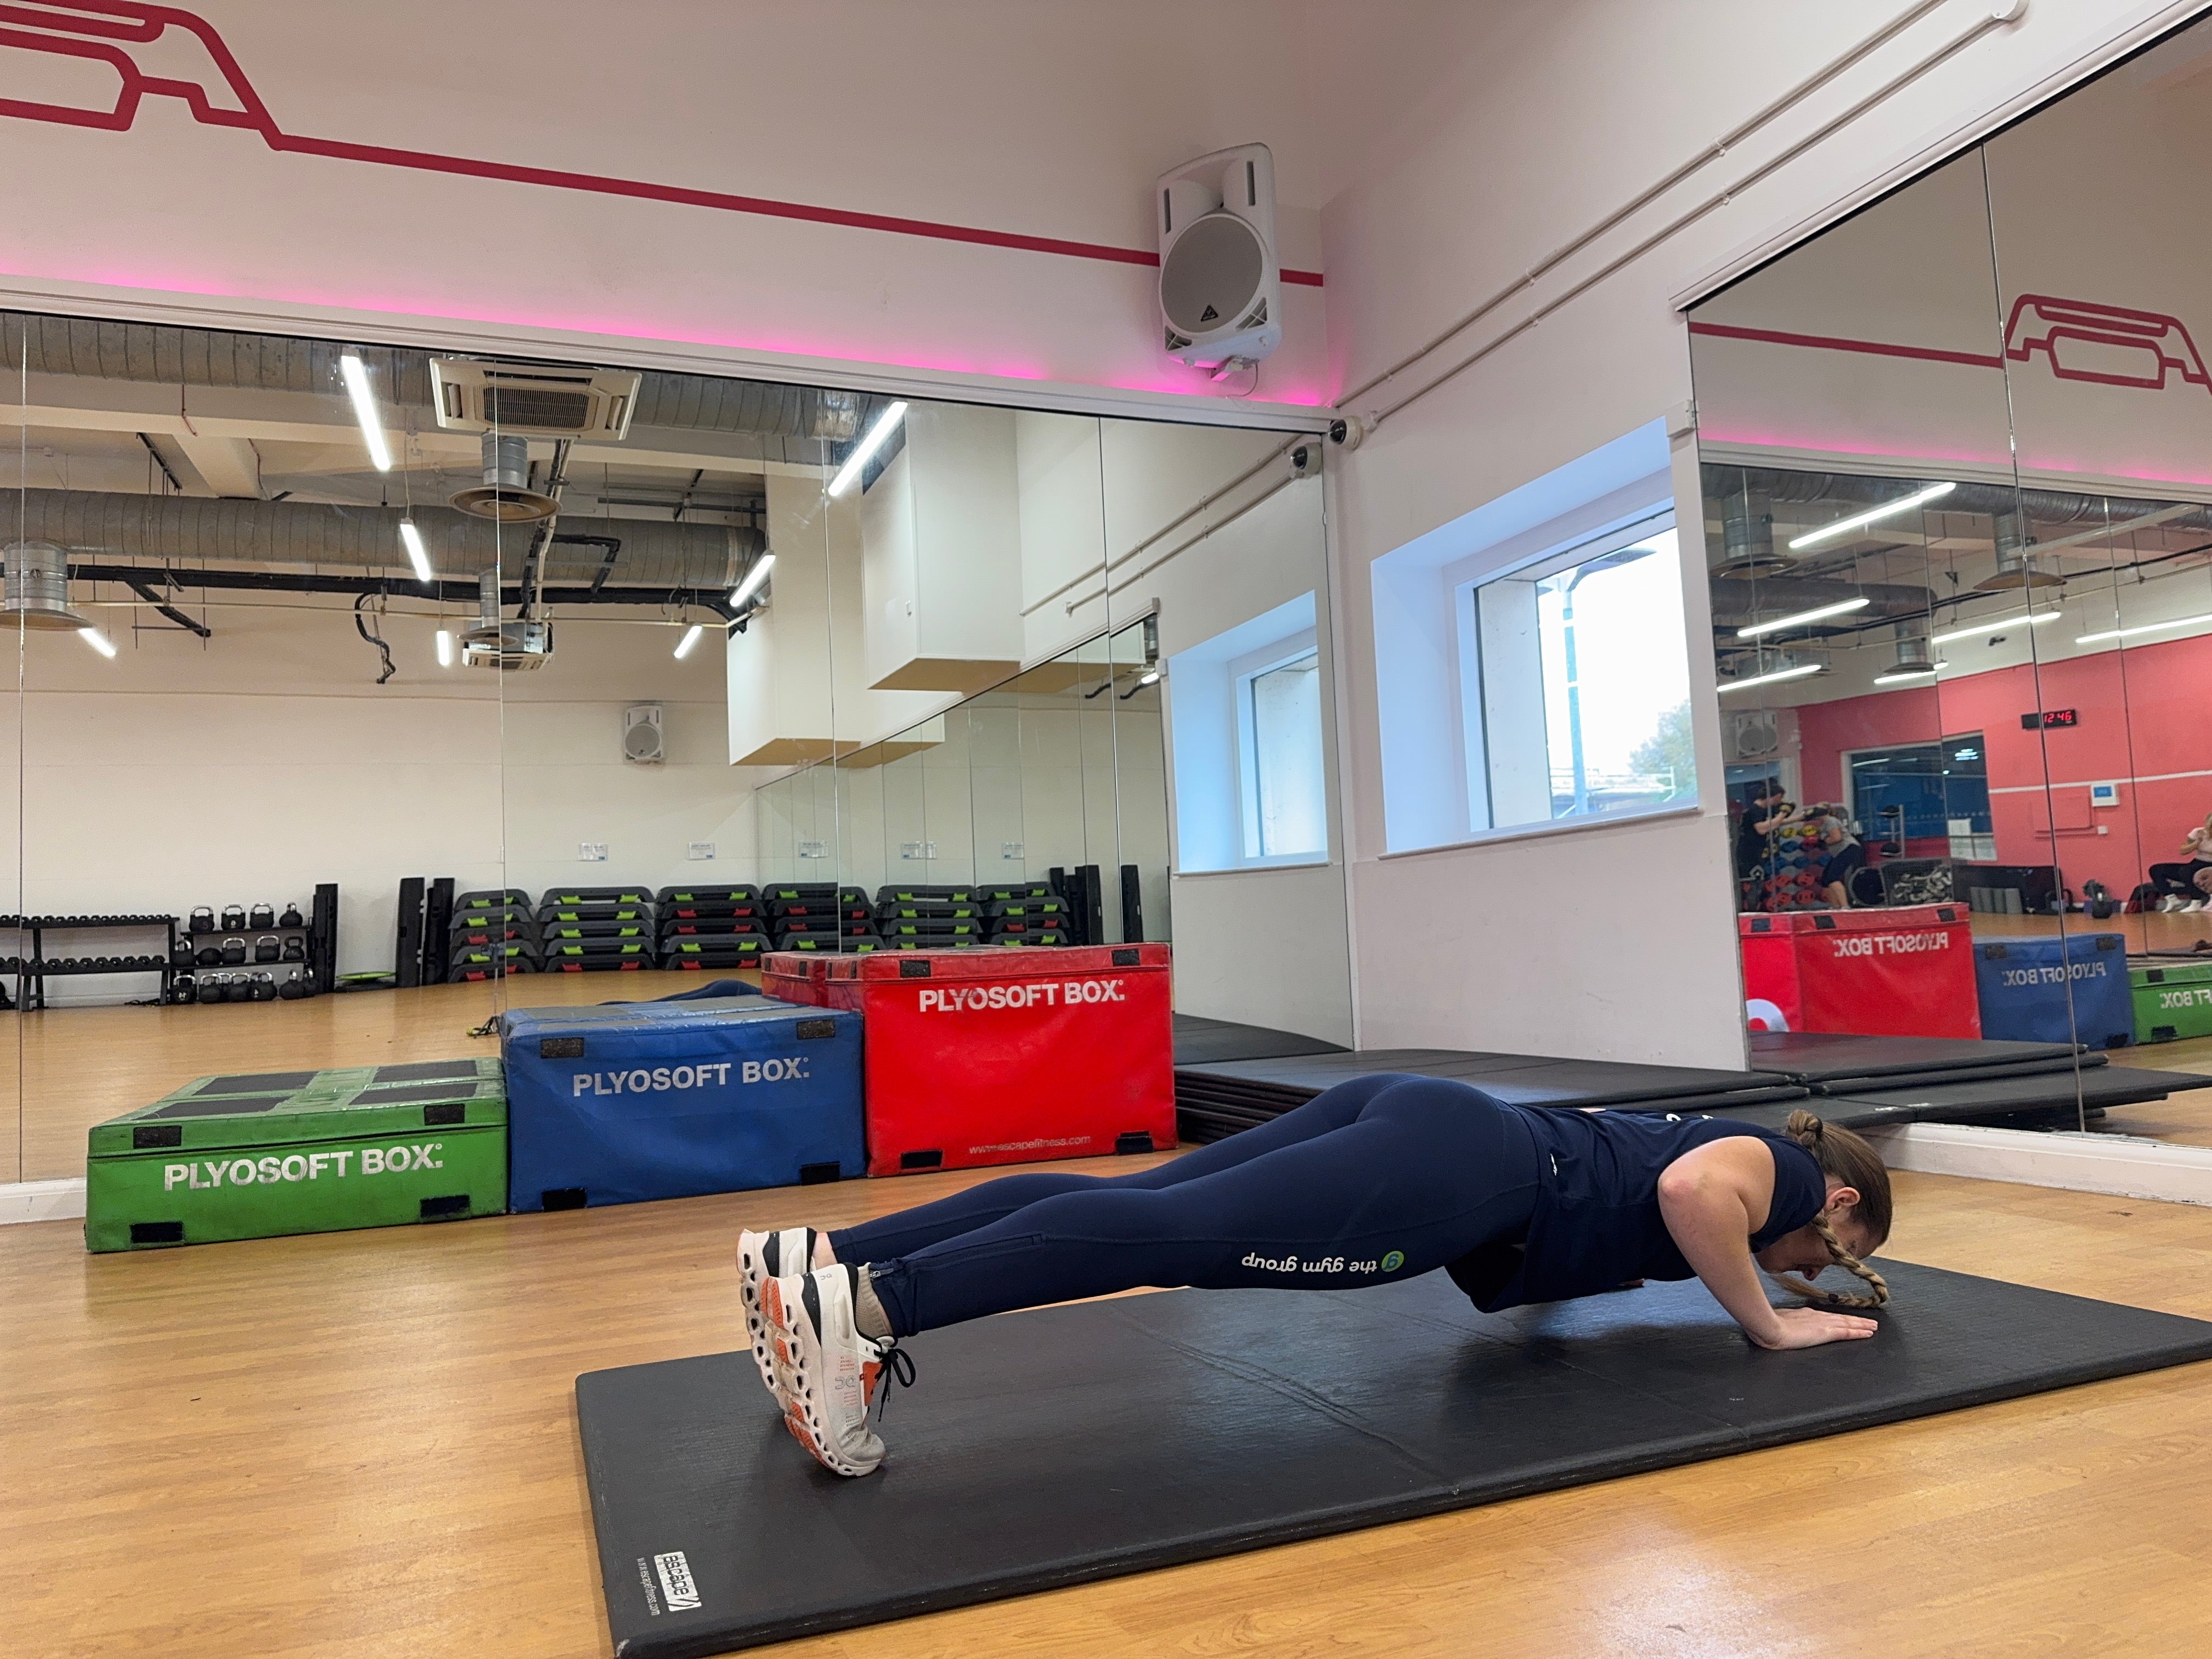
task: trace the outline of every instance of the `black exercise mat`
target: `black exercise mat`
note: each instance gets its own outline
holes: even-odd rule
[[[1301,1100],[1342,1081],[1379,1073],[1401,1072],[1462,1081],[1519,1103],[1601,1105],[1632,1101],[1653,1101],[1774,1086],[1784,1080],[1765,1073],[1478,1051],[1404,1049],[1375,1050],[1224,1062],[1177,1068],[1180,1074],[1260,1096]]]
[[[1886,1261],[1895,1297],[1875,1340],[1785,1354],[1754,1350],[1694,1280],[1485,1316],[1441,1274],[1360,1292],[1179,1291],[1053,1308],[975,1322],[911,1340],[920,1382],[891,1401],[884,1424],[891,1455],[877,1475],[847,1481],[813,1465],[788,1438],[746,1352],[705,1356],[580,1376],[576,1397],[613,1649],[629,1659],[684,1659],[1348,1530],[2212,1358],[2212,1324]]]
[[[2034,1060],[1967,1068],[1952,1068],[1827,1079],[1810,1085],[1814,1092],[1824,1096],[1855,1095],[1869,1091],[1885,1091],[1999,1079],[2053,1076],[2070,1077],[2076,1070],[2091,1071],[2108,1065],[2108,1055],[2100,1051],[2045,1060]]]
[[[1781,1073],[1797,1082],[1819,1083],[1831,1078],[1861,1078],[1901,1073],[1915,1073],[2036,1060],[2066,1060],[2077,1051],[2072,1044],[1913,1036],[1783,1032],[1750,1033],[1750,1063],[1754,1069]]]
[[[1178,1066],[1202,1065],[1231,1060],[1342,1053],[1343,1046],[1299,1034],[1178,1013],[1173,1016],[1173,1062]]]
[[[1968,1080],[1911,1089],[1870,1091],[1850,1097],[1821,1100],[1812,1109],[1849,1127],[1860,1127],[1864,1120],[1851,1115],[1854,1110],[1884,1108],[1896,1121],[1972,1122],[2009,1113],[2072,1107],[2077,1100],[2075,1076],[2069,1072],[2040,1076]],[[2212,1087],[2212,1076],[2110,1066],[2085,1071],[2079,1077],[2079,1100],[2092,1109],[2154,1101],[2172,1094]]]

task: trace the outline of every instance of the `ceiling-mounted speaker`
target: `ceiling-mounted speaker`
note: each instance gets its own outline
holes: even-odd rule
[[[631,705],[624,709],[623,744],[624,758],[635,763],[653,763],[665,760],[663,737],[663,708],[658,704]]]
[[[1280,284],[1272,155],[1265,144],[1248,144],[1201,156],[1160,176],[1154,194],[1160,265],[1158,291],[1166,352],[1187,364],[1209,368],[1255,362],[1273,352],[1282,342]]]

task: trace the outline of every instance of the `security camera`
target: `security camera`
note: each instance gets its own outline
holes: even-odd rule
[[[1322,470],[1322,450],[1316,443],[1302,443],[1290,451],[1290,459],[1292,476],[1296,478],[1305,479],[1318,477]]]
[[[1333,419],[1326,431],[1330,442],[1349,450],[1358,448],[1366,434],[1366,422],[1358,416]]]

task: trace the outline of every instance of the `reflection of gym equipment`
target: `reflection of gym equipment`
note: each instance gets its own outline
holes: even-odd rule
[[[2066,899],[2071,896],[2062,887],[2056,867],[1960,862],[1954,864],[1954,891],[1964,896],[1971,908],[1989,914],[2059,915]]]

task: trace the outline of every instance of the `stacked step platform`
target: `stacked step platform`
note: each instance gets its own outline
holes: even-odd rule
[[[448,982],[473,981],[539,971],[541,965],[541,932],[528,894],[518,889],[471,890],[456,897],[448,931]]]
[[[773,883],[762,887],[774,949],[780,951],[828,952],[866,952],[880,947],[882,939],[877,929],[875,907],[862,889],[830,882]]]
[[[662,887],[655,896],[660,964],[670,969],[704,970],[756,966],[771,945],[767,903],[755,887],[747,884],[692,885]]]
[[[541,894],[536,914],[540,934],[540,969],[545,972],[632,971],[654,967],[658,962],[654,892],[641,886],[603,885],[550,889]]]
[[[944,950],[971,947],[988,942],[986,908],[973,884],[886,884],[877,891],[874,914],[878,936],[883,947],[901,950]]]
[[[1007,945],[1066,945],[1073,943],[1069,902],[1046,882],[980,885],[974,890],[983,908],[988,943]]]

